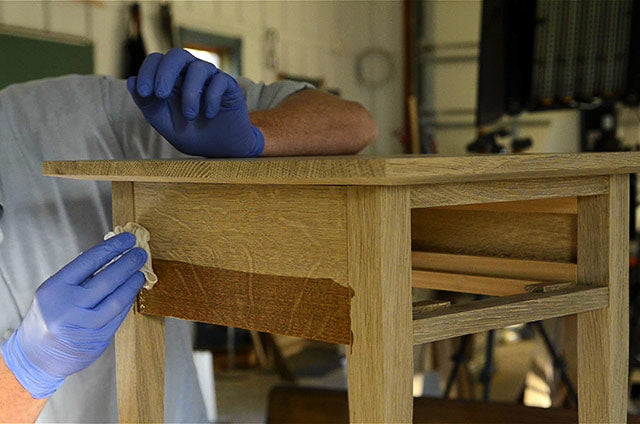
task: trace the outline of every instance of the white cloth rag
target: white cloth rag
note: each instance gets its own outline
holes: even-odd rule
[[[143,248],[147,254],[147,260],[140,270],[145,275],[145,283],[143,288],[150,290],[158,280],[158,278],[152,268],[152,262],[150,249],[148,244],[150,239],[150,234],[148,230],[139,224],[133,222],[129,222],[123,226],[116,226],[112,232],[107,233],[104,237],[105,240],[123,232],[129,232],[135,235],[136,241],[135,247]]]

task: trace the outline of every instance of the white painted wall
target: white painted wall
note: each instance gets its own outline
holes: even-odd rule
[[[173,1],[172,6],[175,25],[227,36],[240,37],[243,41],[243,74],[251,79],[272,82],[278,73],[265,68],[264,37],[266,28],[275,28],[279,34],[278,48],[280,71],[325,79],[328,87],[339,88],[344,98],[358,101],[371,111],[379,126],[379,137],[368,152],[376,154],[393,154],[402,152],[402,148],[393,133],[403,126],[402,35],[402,6],[400,1]],[[129,1],[108,1],[96,3],[76,1],[46,1],[42,0],[0,1],[0,24],[84,37],[93,40],[95,47],[95,73],[119,76],[121,65],[121,47],[126,35],[126,8]],[[363,88],[355,79],[355,55],[368,47],[383,47],[392,53],[394,60],[394,74],[392,80],[384,86],[376,89]],[[157,23],[159,19],[159,1],[141,1],[143,22],[142,29],[148,51],[165,51],[169,46],[163,45]]]

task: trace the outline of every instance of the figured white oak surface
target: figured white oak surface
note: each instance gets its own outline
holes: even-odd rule
[[[547,178],[537,179],[510,179],[495,181],[477,181],[469,182],[411,185],[411,203],[413,208],[461,205],[469,205],[465,209],[504,211],[542,211],[550,213],[566,213],[572,205],[570,201],[561,201],[562,197],[603,194],[608,191],[608,178],[604,176],[588,176],[584,177]],[[575,199],[572,206],[575,215]]]
[[[390,157],[356,156],[229,159],[144,160],[72,161],[44,162],[43,175],[95,180],[218,183],[241,184],[363,185],[395,185],[536,178],[551,178],[640,172],[640,152],[614,152],[609,153],[553,154],[493,155],[472,155],[453,157],[429,155]]]
[[[412,251],[412,268],[433,271],[484,276],[528,280],[555,281],[564,281],[577,282],[577,266],[573,263],[551,262],[538,261],[480,256],[474,256]]]
[[[344,187],[253,186],[151,183],[135,183],[136,220],[152,233],[151,250],[154,258],[184,262],[196,265],[253,273],[306,278],[329,278],[343,285],[347,285],[347,253],[346,196]]]
[[[529,293],[503,297],[491,298],[453,306],[426,313],[421,316],[415,317],[413,323],[414,344],[419,344],[505,327],[511,325],[569,315],[603,308],[607,305],[609,300],[607,287],[586,288],[582,286],[577,288],[547,292]],[[591,396],[597,396],[596,390]]]
[[[409,198],[408,190],[396,187],[354,187],[349,189],[347,198],[348,220],[349,283],[354,292],[351,309],[352,346],[347,351],[347,363],[350,421],[360,423],[406,423],[412,421],[412,376],[413,372],[412,341],[412,314],[410,273]]]
[[[120,422],[164,422],[164,392],[165,336],[164,318],[144,315],[138,312],[134,306],[115,335],[116,375],[117,386],[118,414]],[[115,225],[121,225],[134,220],[133,183],[127,182],[115,182],[112,187],[113,221]]]
[[[580,423],[626,423],[627,398],[629,321],[628,252],[629,175],[613,175],[610,181],[610,195],[580,197],[578,204],[578,283],[584,286],[595,286],[608,285],[609,293],[608,308],[578,314],[578,407]]]

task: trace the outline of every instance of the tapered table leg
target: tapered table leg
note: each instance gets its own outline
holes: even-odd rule
[[[354,292],[351,307],[351,323],[353,342],[349,349],[347,358],[350,422],[403,422],[412,422],[412,339],[410,239],[410,210],[408,189],[401,187],[351,187],[348,192],[347,203],[349,271],[349,283]]]
[[[581,284],[609,286],[609,308],[578,314],[578,385],[579,419],[580,423],[626,423],[628,367],[628,239],[629,175],[612,175],[610,179],[610,191],[608,195],[580,197],[578,204],[578,280]]]
[[[135,309],[130,312],[115,336],[117,393],[119,421],[129,423],[155,423],[164,422],[164,377],[165,355],[165,329],[163,317],[148,316],[137,313]],[[123,225],[127,222],[135,220],[133,193],[133,182],[112,182],[113,225]]]

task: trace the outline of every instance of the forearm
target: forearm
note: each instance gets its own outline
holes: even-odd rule
[[[262,156],[328,155],[355,154],[372,142],[377,135],[377,127],[368,111],[358,103],[344,100],[318,90],[306,89],[291,96],[274,109],[250,112],[251,123],[259,128],[265,137],[265,148]]]
[[[35,422],[46,403],[46,399],[34,399],[28,391],[22,387],[11,371],[7,367],[0,355],[0,422]]]

